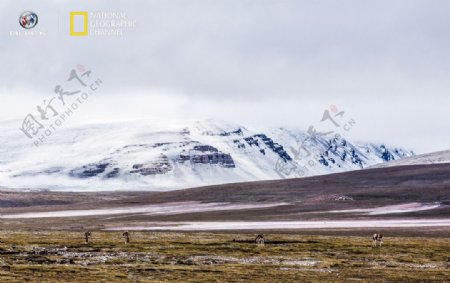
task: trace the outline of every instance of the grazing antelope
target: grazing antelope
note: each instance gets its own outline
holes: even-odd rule
[[[88,244],[89,244],[89,241],[91,236],[91,232],[90,231],[86,231],[84,235],[85,235],[85,243]]]
[[[264,246],[264,241],[265,243],[263,235],[257,235],[257,238],[256,236],[255,241],[258,247],[260,247]]]
[[[376,247],[378,244],[381,248],[381,246],[383,242],[383,235],[380,233],[375,233],[374,235],[373,233],[372,241],[373,239],[372,243],[373,247]]]
[[[124,239],[126,245],[127,244],[130,242],[129,236],[129,232],[127,231],[125,231],[122,235]]]

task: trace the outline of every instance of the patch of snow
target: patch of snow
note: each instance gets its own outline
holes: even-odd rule
[[[105,229],[114,231],[121,230],[164,230],[179,231],[236,230],[260,230],[265,229],[269,230],[308,229],[353,228],[392,228],[423,227],[450,227],[450,219],[397,219],[393,220],[370,220],[336,221],[268,221],[252,222],[240,221],[234,222],[230,221],[216,222],[158,222],[150,223],[146,226],[117,227]]]
[[[271,203],[249,204],[212,203],[188,202],[180,202],[178,203],[171,203],[151,205],[123,207],[118,208],[102,209],[76,210],[55,211],[41,212],[36,212],[0,215],[0,218],[7,219],[34,218],[49,218],[72,217],[99,216],[104,215],[144,214],[142,215],[170,215],[186,213],[229,210],[239,210],[272,207],[286,205],[288,203]]]
[[[326,211],[332,213],[362,213],[368,215],[379,215],[388,214],[403,213],[428,210],[439,208],[441,205],[440,203],[424,204],[415,202],[413,203],[409,203],[394,205],[385,206],[372,208],[362,209],[358,209],[338,210]]]

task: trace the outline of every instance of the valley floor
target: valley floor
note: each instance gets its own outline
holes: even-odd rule
[[[305,178],[229,184],[165,192],[69,192],[0,190],[0,282],[272,282],[450,282],[450,221],[449,176],[450,164],[422,166],[410,166],[374,169]],[[383,247],[373,248],[371,238],[375,232],[381,232],[385,235]],[[256,234],[264,234],[267,241],[265,247],[257,247],[254,242]],[[123,244],[122,234],[128,228],[132,243]],[[92,243],[84,244],[84,233],[92,230]]]
[[[450,275],[450,239],[441,237],[400,237],[387,234],[382,247],[372,247],[370,232],[365,236],[345,236],[285,234],[265,234],[266,242],[265,246],[259,248],[253,241],[256,234],[228,233],[137,232],[130,232],[131,244],[124,244],[121,232],[92,231],[92,243],[84,244],[84,231],[44,231],[30,230],[13,231],[1,230],[0,235],[0,282],[7,282],[354,282],[448,282]]]

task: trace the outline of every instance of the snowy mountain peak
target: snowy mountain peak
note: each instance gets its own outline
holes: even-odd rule
[[[383,144],[363,143],[354,143],[343,138],[329,138],[321,136],[313,136],[296,129],[279,128],[267,131],[252,131],[241,125],[214,120],[186,123],[157,124],[148,122],[136,122],[94,125],[71,128],[62,128],[46,143],[38,148],[26,144],[26,138],[19,136],[19,131],[3,130],[8,136],[0,138],[0,142],[4,145],[0,151],[0,185],[4,187],[68,190],[88,190],[137,189],[158,190],[175,189],[220,183],[300,177],[359,169],[386,161],[402,159],[414,154],[409,150],[388,147]]]

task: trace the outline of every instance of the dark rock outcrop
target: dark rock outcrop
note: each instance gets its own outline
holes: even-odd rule
[[[165,155],[161,154],[161,156],[156,160],[148,163],[142,164],[134,164],[130,173],[135,174],[139,174],[145,176],[149,175],[164,174],[172,170],[172,166],[169,161],[168,157]]]
[[[93,163],[86,165],[85,165],[80,168],[74,169],[69,172],[69,176],[74,177],[83,178],[87,178],[96,176],[105,172],[106,168],[111,164],[107,162],[101,162],[99,163]]]
[[[209,145],[195,145],[188,153],[185,151],[177,157],[177,163],[183,163],[189,160],[193,165],[197,164],[201,164],[218,165],[225,168],[235,168],[235,164],[230,154],[223,153],[216,148]]]

